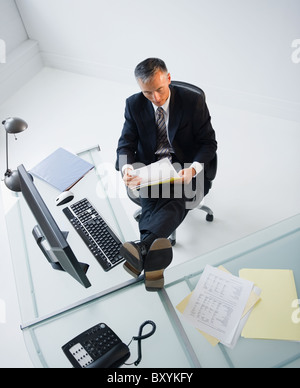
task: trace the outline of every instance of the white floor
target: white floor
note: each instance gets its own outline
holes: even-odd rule
[[[300,123],[265,116],[214,104],[214,96],[208,92],[207,99],[219,145],[218,155],[219,159],[218,174],[211,192],[204,202],[214,210],[215,218],[213,223],[206,222],[204,212],[192,211],[178,230],[173,265],[177,265],[182,262],[231,242],[300,212],[300,155],[299,151],[300,137]],[[100,144],[104,160],[111,164],[114,162],[116,145],[123,122],[123,112],[126,97],[139,89],[134,85],[123,85],[50,69],[45,69],[0,107],[0,120],[10,116],[19,116],[28,121],[30,128],[18,136],[18,142],[10,142],[10,162],[13,168],[23,162],[28,169],[61,145],[76,152],[93,145]],[[19,327],[20,321],[17,297],[6,231],[3,206],[0,200],[0,237],[1,241],[0,282],[0,367],[32,367]],[[136,207],[124,196],[121,200],[128,213],[130,222],[134,223],[131,216]],[[0,130],[0,137],[1,159],[4,159],[4,130]],[[0,160],[0,172],[5,170],[4,160]],[[112,179],[120,179],[118,173],[113,173]]]

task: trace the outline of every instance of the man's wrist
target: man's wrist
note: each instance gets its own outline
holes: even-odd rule
[[[194,169],[196,173],[195,173],[194,177],[199,174],[202,170],[203,169],[203,165],[200,163],[195,161],[195,163],[194,161],[190,167]]]
[[[125,170],[128,169],[133,170],[134,169],[132,165],[128,164],[127,164],[123,166],[122,169],[122,174],[124,174]]]

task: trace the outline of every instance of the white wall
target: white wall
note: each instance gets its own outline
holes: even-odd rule
[[[115,81],[134,82],[132,71],[138,62],[149,56],[158,56],[165,59],[174,78],[194,82],[205,88],[215,101],[286,118],[300,120],[300,88],[296,86],[300,79],[300,65],[292,61],[293,48],[292,44],[300,35],[300,0],[155,0],[149,1],[141,0],[15,0],[18,6],[30,38],[39,42],[45,64],[63,69],[77,71]]]
[[[38,72],[42,69],[42,62],[39,50],[38,43],[29,39],[18,10],[13,0],[0,0],[0,48],[4,49],[0,56],[0,104],[12,95],[22,86]]]
[[[23,42],[28,39],[27,33],[25,29],[22,21],[19,14],[18,8],[13,0],[0,0],[0,39],[4,40],[6,44],[7,55],[8,54],[18,47]]]

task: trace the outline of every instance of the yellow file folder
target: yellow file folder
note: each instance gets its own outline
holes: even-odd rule
[[[283,340],[300,341],[300,321],[293,319],[295,311],[295,306],[298,306],[298,300],[293,273],[291,270],[267,269],[242,269],[238,272],[240,277],[251,281],[262,290],[261,294],[261,298],[254,308],[242,332],[242,336],[246,338],[272,339]]]

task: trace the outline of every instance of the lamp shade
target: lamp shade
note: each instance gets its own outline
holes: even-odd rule
[[[22,119],[14,117],[15,118],[9,118],[3,121],[2,123],[7,133],[12,134],[14,134],[22,132],[28,128],[28,124]]]

